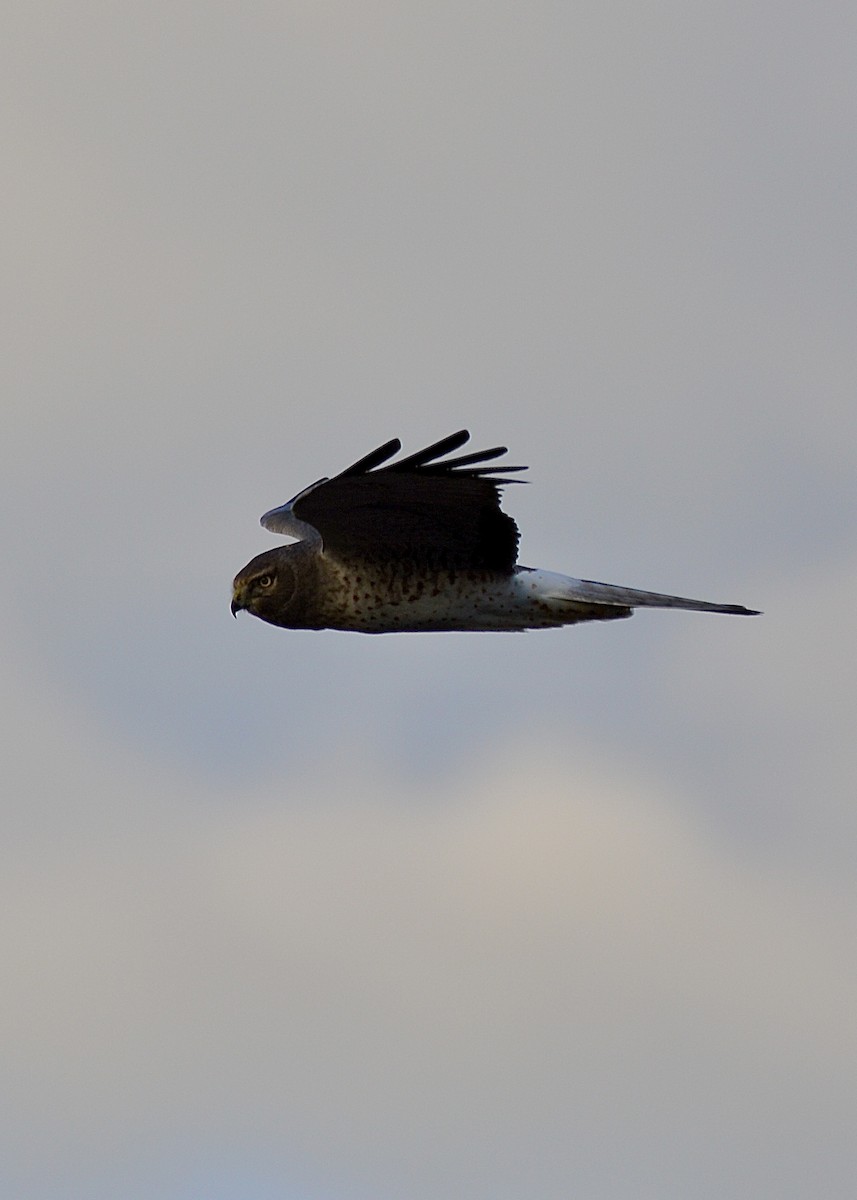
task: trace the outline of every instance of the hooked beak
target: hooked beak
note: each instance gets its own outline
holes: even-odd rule
[[[238,592],[234,591],[230,607],[233,617],[237,619],[237,612],[245,608],[245,605],[243,601],[239,596]]]

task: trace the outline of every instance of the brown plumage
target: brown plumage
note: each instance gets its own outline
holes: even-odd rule
[[[231,611],[245,609],[269,623],[295,629],[331,628],[364,632],[439,630],[520,630],[629,616],[635,606],[664,607],[753,615],[753,610],[616,587],[516,565],[519,532],[513,519],[500,509],[500,487],[517,481],[506,476],[525,467],[481,465],[506,453],[505,446],[445,459],[470,439],[468,431],[460,431],[411,456],[389,463],[402,446],[395,438],[331,479],[322,479],[261,518],[265,529],[299,539],[256,556],[235,576]]]

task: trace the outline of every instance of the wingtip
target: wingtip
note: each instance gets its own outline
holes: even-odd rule
[[[460,448],[471,438],[468,430],[463,429],[440,440],[390,465],[386,470],[397,472],[425,466],[431,464],[436,460]]]
[[[337,476],[342,477],[367,473],[401,451],[401,441],[397,438],[393,438],[348,467]]]

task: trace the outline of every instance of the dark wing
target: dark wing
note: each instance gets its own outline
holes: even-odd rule
[[[269,530],[317,541],[319,534],[326,551],[339,558],[377,562],[403,560],[433,567],[453,569],[475,568],[511,571],[515,564],[519,534],[514,520],[500,510],[500,487],[518,480],[491,476],[527,469],[515,466],[489,467],[478,465],[506,453],[505,446],[443,459],[469,440],[469,433],[463,430],[399,461],[382,466],[402,448],[398,438],[386,443],[331,479],[324,479],[301,492],[290,503],[263,515],[262,524]]]

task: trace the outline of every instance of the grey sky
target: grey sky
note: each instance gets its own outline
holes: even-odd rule
[[[857,14],[844,4],[265,4],[11,4],[2,45],[4,165],[1,500],[7,580],[0,603],[0,707],[5,735],[0,930],[4,999],[0,1007],[1,1191],[39,1200],[151,1197],[310,1200],[680,1199],[850,1196],[857,1167],[855,703],[855,150]],[[506,489],[528,565],[766,609],[757,621],[650,612],[613,626],[517,635],[300,635],[229,617],[231,575],[272,541],[257,516],[393,435],[413,449],[463,426],[530,466],[531,485]]]

